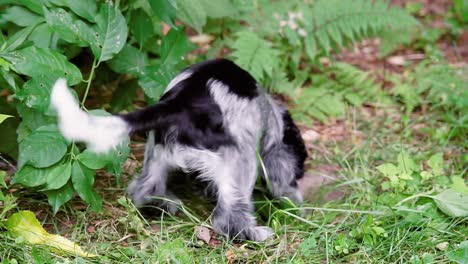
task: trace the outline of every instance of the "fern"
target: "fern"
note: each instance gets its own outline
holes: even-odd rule
[[[305,18],[305,26],[308,33],[304,41],[306,51],[309,57],[313,59],[319,54],[327,54],[333,49],[345,47],[354,42],[359,41],[366,37],[377,35],[385,30],[412,27],[418,24],[415,18],[402,9],[389,7],[388,2],[384,0],[350,0],[346,1],[338,0],[316,0],[311,9],[306,9]]]
[[[429,104],[436,108],[440,108],[451,111],[453,110],[467,115],[468,103],[468,88],[467,90],[468,77],[467,70],[462,68],[458,69],[452,67],[446,64],[431,64],[430,62],[424,61],[417,66],[413,72],[409,72],[405,75],[410,77],[403,81],[396,79],[392,80],[394,84],[393,93],[400,97],[405,106],[408,115],[417,107],[423,104]]]
[[[353,106],[361,106],[364,102],[375,101],[382,95],[375,79],[367,73],[360,70],[348,64],[342,63],[337,63],[332,67],[325,70],[322,74],[318,74],[312,77],[312,87],[304,90],[299,98],[295,100],[296,107],[292,111],[293,116],[298,120],[307,124],[312,124],[312,117],[326,123],[329,118],[341,118],[345,115],[346,105],[349,104]]]
[[[234,52],[232,54],[235,62],[240,66],[252,74],[258,81],[264,81],[266,77],[272,77],[274,69],[278,67],[278,52],[272,48],[269,42],[259,37],[254,33],[246,31],[241,31],[236,34],[237,38],[233,45]]]

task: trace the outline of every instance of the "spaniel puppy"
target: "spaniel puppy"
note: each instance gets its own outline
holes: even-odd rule
[[[217,231],[231,238],[262,241],[274,233],[269,227],[257,226],[256,221],[252,214],[253,208],[251,198],[257,174],[257,150],[266,169],[268,179],[275,197],[288,197],[299,204],[303,199],[297,188],[297,180],[303,176],[304,162],[307,155],[300,133],[287,110],[267,95],[251,75],[227,59],[214,59],[190,66],[172,80],[158,103],[129,114],[105,117],[92,116],[80,109],[75,99],[67,88],[65,80],[59,79],[54,86],[51,97],[51,104],[57,111],[60,130],[67,139],[85,142],[90,149],[99,152],[104,152],[118,145],[132,132],[149,131],[142,174],[130,183],[129,190],[135,204],[139,206],[150,203],[155,196],[177,201],[177,197],[167,190],[166,183],[172,171],[197,172],[199,179],[206,181],[216,191],[217,204],[212,215],[212,224]],[[166,209],[174,213],[177,207],[172,203],[165,203]]]

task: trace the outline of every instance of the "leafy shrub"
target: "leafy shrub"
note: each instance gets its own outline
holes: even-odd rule
[[[76,87],[83,109],[91,89],[96,89],[95,94],[99,94],[98,87],[117,78],[117,86],[121,85],[112,101],[112,110],[121,110],[133,101],[138,87],[142,88],[149,101],[155,101],[184,64],[184,56],[192,47],[187,38],[183,27],[175,24],[176,15],[199,31],[209,17],[222,17],[235,13],[228,1],[171,1],[167,0],[133,1],[117,6],[111,2],[56,0],[10,2],[1,7],[4,20],[0,26],[7,35],[2,37],[0,52],[0,70],[2,87],[7,87],[15,100],[16,109],[22,121],[17,130],[17,139],[19,144],[18,171],[12,182],[39,189],[46,195],[55,212],[76,193],[96,211],[101,210],[102,198],[93,189],[95,170],[104,169],[118,176],[122,173],[121,165],[129,153],[128,145],[124,144],[106,155],[97,156],[73,142],[67,142],[58,131],[55,114],[49,107],[51,89],[56,79],[65,77],[70,85]],[[160,27],[162,21],[171,26],[168,34],[162,34]],[[108,114],[101,110],[89,112],[98,115]],[[129,91],[124,90],[129,85]]]

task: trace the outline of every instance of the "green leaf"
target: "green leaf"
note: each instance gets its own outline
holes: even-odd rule
[[[237,14],[236,7],[228,0],[218,0],[214,1],[210,0],[199,0],[208,17],[216,18],[220,18],[233,16]]]
[[[453,251],[452,251],[447,254],[447,258],[451,261],[461,264],[468,264],[468,240],[464,240],[466,241],[461,242],[457,248]]]
[[[452,217],[464,217],[468,216],[468,195],[466,194],[459,193],[451,189],[448,189],[439,194],[435,196],[431,196],[441,211],[448,215]]]
[[[91,22],[95,22],[95,17],[97,13],[97,1],[93,0],[78,0],[80,1],[72,0],[66,0],[63,2],[66,2],[66,7],[70,8],[74,13],[86,19]]]
[[[107,165],[108,161],[105,157],[104,155],[99,155],[95,153],[88,150],[85,150],[77,156],[77,158],[82,164],[91,169],[95,170],[104,168]]]
[[[405,172],[409,174],[410,174],[414,171],[418,171],[419,169],[418,165],[410,158],[409,154],[404,151],[403,151],[401,152],[400,152],[397,158],[398,162],[398,168],[399,168],[401,172]]]
[[[50,11],[44,7],[44,13],[47,23],[60,37],[62,39],[70,43],[74,43],[82,47],[89,46],[93,39],[93,33],[92,28],[82,21],[72,16],[72,14],[63,9],[59,8],[51,9]],[[79,0],[74,2],[80,2]]]
[[[131,32],[137,41],[140,47],[143,47],[146,42],[152,37],[155,35],[154,31],[153,24],[150,17],[141,9],[138,9],[133,12],[132,11],[132,16],[130,24],[133,26],[130,28]]]
[[[5,120],[8,118],[12,117],[14,117],[10,115],[0,114],[0,124]]]
[[[23,44],[31,33],[35,29],[37,25],[32,25],[30,26],[22,29],[16,32],[13,36],[9,37],[5,45],[3,52],[10,52],[14,50]]]
[[[82,199],[91,205],[92,209],[97,212],[100,212],[102,208],[102,197],[98,193],[93,190],[95,172],[83,165],[78,161],[74,161],[72,167],[72,182],[74,188]]]
[[[97,27],[94,36],[94,40],[91,44],[92,51],[98,60],[100,62],[109,60],[123,48],[126,42],[128,31],[127,25],[125,19],[118,8],[115,7],[110,4],[104,4],[101,8],[99,13],[96,18]]]
[[[442,153],[438,153],[430,157],[427,163],[430,168],[431,168],[433,172],[436,176],[440,176],[442,174],[443,170],[443,157]]]
[[[36,27],[32,33],[30,34],[29,39],[30,40],[34,43],[34,46],[45,49],[51,46],[52,38],[54,32],[51,28],[47,23],[45,23]]]
[[[158,99],[162,95],[170,81],[176,76],[178,72],[175,68],[168,65],[162,65],[161,67],[157,66],[149,66],[145,68],[146,75],[139,78],[138,83],[143,89],[146,95],[154,100]]]
[[[29,187],[34,187],[42,185],[46,183],[47,179],[47,177],[51,169],[49,168],[45,168],[41,169],[26,165],[27,166],[24,166],[16,173],[14,179],[13,177],[12,183],[16,184],[16,183]]]
[[[467,195],[468,195],[468,187],[465,181],[462,177],[458,176],[453,176],[452,178],[452,182],[453,182],[450,187],[457,192]]]
[[[185,23],[192,27],[198,32],[202,32],[202,28],[206,23],[207,19],[207,15],[204,9],[200,0],[193,0],[189,1],[181,0],[177,1],[178,8],[179,14],[178,12],[178,17]]]
[[[33,77],[49,76],[55,78],[66,78],[69,85],[76,85],[82,81],[82,76],[80,71],[74,64],[70,63],[65,56],[51,49],[44,49],[31,46],[17,51],[11,52],[8,59],[14,67],[16,72]]]
[[[58,189],[54,190],[45,191],[46,195],[47,195],[49,204],[53,207],[54,214],[56,214],[62,205],[63,205],[70,200],[73,196],[75,191],[74,192],[73,186],[71,181],[69,180],[66,184]]]
[[[144,53],[140,51],[136,48],[130,45],[126,45],[119,54],[118,54],[112,59],[108,63],[111,69],[118,73],[129,74],[133,74],[139,76],[146,74],[144,70],[147,64],[147,61]]]
[[[46,190],[51,190],[58,189],[64,186],[69,180],[71,176],[71,162],[69,161],[64,162],[66,163],[60,163],[58,164],[53,166],[53,167],[48,174],[46,184]]]
[[[2,18],[15,24],[22,27],[25,27],[38,24],[40,22],[44,19],[40,16],[31,12],[28,10],[20,6],[12,6],[3,11]]]
[[[154,14],[163,21],[168,24],[173,28],[176,28],[174,21],[175,21],[177,10],[177,5],[175,1],[173,0],[148,0],[149,3]]]
[[[161,56],[161,65],[171,65],[176,64],[181,61],[186,54],[190,50],[190,46],[184,30],[185,29],[171,29],[166,36],[162,40],[160,52]]]
[[[396,166],[390,163],[386,163],[377,167],[376,169],[387,177],[394,176],[398,174],[400,172]]]
[[[40,224],[33,212],[29,211],[20,211],[15,213],[9,217],[6,223],[6,228],[14,239],[15,238],[22,237],[27,244],[35,244],[49,246],[59,250],[59,252],[69,254],[73,256],[90,257],[94,257],[97,256],[89,253],[82,250],[81,247],[69,240],[61,236],[49,234]]]
[[[247,31],[235,33],[237,38],[233,46],[234,51],[232,55],[238,65],[246,70],[254,76],[258,80],[262,80],[265,75],[269,77],[273,74],[273,69],[278,68],[279,62],[277,58],[279,53],[271,47],[271,44],[265,40],[259,37],[254,33]]]
[[[65,154],[67,150],[67,143],[60,133],[56,125],[47,125],[39,128],[34,131],[19,144],[19,167],[25,164],[31,165],[37,168],[42,168],[47,167],[59,161]]]
[[[38,109],[42,112],[46,112],[49,108],[50,102],[50,96],[53,85],[57,79],[51,76],[47,75],[40,77],[36,77],[30,80],[23,85],[22,89],[19,89],[15,95],[15,97],[24,103],[27,107],[32,108]]]

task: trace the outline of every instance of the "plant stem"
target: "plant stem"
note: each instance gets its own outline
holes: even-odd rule
[[[88,80],[84,81],[88,84],[87,85],[84,96],[83,96],[81,104],[81,108],[84,108],[84,104],[88,95],[91,84],[91,82],[94,76],[94,72],[98,65],[97,59],[95,58],[94,58],[90,74]]]

